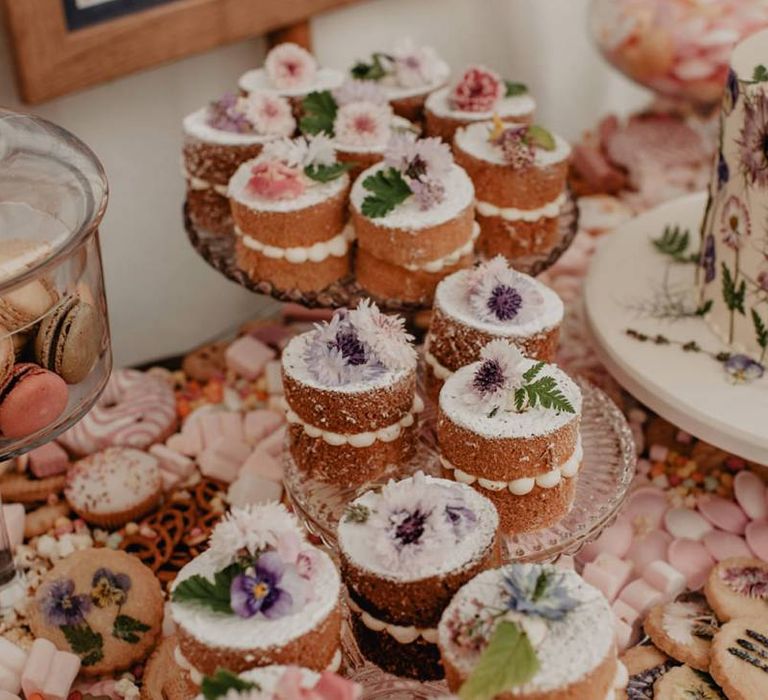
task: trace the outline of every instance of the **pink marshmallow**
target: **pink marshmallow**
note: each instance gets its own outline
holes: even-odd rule
[[[669,546],[667,557],[670,564],[685,576],[689,589],[698,590],[704,583],[711,569],[715,563],[703,543],[688,539],[676,539]]]
[[[164,492],[169,492],[175,489],[180,484],[182,479],[179,475],[161,468],[160,472],[162,481],[162,487]]]
[[[628,520],[620,516],[614,524],[604,530],[602,534],[594,541],[589,543],[579,552],[578,557],[579,561],[584,562],[588,562],[594,560],[601,552],[606,552],[620,558],[624,556],[632,543],[633,533],[632,527]]]
[[[246,473],[254,475],[276,482],[282,482],[284,471],[282,464],[266,452],[257,449],[250,454],[241,467],[241,473]]]
[[[744,538],[735,534],[716,530],[709,533],[703,538],[703,542],[707,550],[714,560],[718,562],[733,557],[741,557],[750,558],[752,554]]]
[[[252,444],[256,444],[263,440],[275,432],[283,424],[284,420],[283,415],[274,411],[263,409],[258,409],[246,413],[244,418],[243,425],[245,437],[246,441]]]
[[[57,442],[53,441],[36,448],[28,453],[30,471],[38,478],[43,478],[60,474],[66,472],[69,466],[70,461],[67,453]]]
[[[282,368],[280,360],[274,360],[267,363],[265,370],[266,391],[272,396],[282,396],[284,392],[282,380]]]
[[[663,445],[659,444],[652,444],[649,449],[649,459],[653,462],[664,462],[668,455],[669,451],[667,447]]]
[[[252,473],[242,472],[234,482],[230,485],[227,498],[230,505],[234,507],[244,507],[251,504],[258,504],[273,501],[279,502],[282,498],[283,490],[282,483]]]
[[[23,504],[12,504],[2,505],[2,511],[5,519],[10,542],[11,548],[14,549],[23,543],[26,514]]]
[[[743,470],[738,473],[734,480],[734,495],[737,502],[749,518],[753,520],[763,520],[768,518],[768,502],[766,499],[766,487],[762,480],[755,474],[748,470]]]
[[[593,563],[604,570],[613,574],[620,582],[620,588],[623,588],[630,580],[632,573],[632,564],[617,557],[607,552],[603,552],[597,556]]]
[[[697,507],[701,514],[714,525],[723,530],[737,534],[743,534],[745,530],[748,520],[746,515],[742,509],[734,502],[718,496],[700,496],[697,501]]]
[[[38,638],[33,644],[28,656],[21,678],[21,686],[25,695],[28,699],[34,693],[42,694],[47,679],[57,650],[53,643],[46,639]]]
[[[232,411],[229,411],[220,413],[220,428],[222,434],[226,439],[241,442],[245,440],[244,432],[243,417],[241,413]]]
[[[206,476],[229,483],[233,482],[238,476],[241,466],[250,453],[250,447],[244,443],[232,442],[228,441],[224,438],[218,438],[211,446],[206,448],[199,456],[198,461],[201,472]]]
[[[609,602],[613,602],[616,598],[622,588],[620,579],[612,572],[604,569],[593,562],[585,565],[582,572],[582,578],[601,592]]]
[[[221,416],[224,414],[219,411],[209,411],[200,415],[199,419],[200,429],[202,434],[204,449],[211,447],[219,438],[223,437],[223,433],[221,423]]]
[[[43,695],[46,700],[66,700],[70,690],[79,672],[81,664],[80,658],[74,654],[67,652],[57,651],[53,659],[48,677],[43,688]]]
[[[619,599],[637,611],[640,615],[644,615],[651,608],[664,601],[664,594],[651,585],[643,579],[636,579],[627,585],[620,594]]]
[[[257,446],[257,451],[262,451],[274,457],[280,457],[283,453],[287,427],[283,425],[266,438],[261,441]]]
[[[262,372],[268,361],[275,359],[276,352],[260,341],[250,336],[242,336],[229,345],[225,353],[225,359],[228,368],[240,376],[250,380],[256,379]]]
[[[764,561],[768,562],[768,523],[764,522],[752,522],[747,527],[745,533],[746,541],[750,549],[756,557]]]
[[[177,453],[187,456],[193,456],[197,454],[197,451],[193,449],[192,441],[183,433],[175,433],[166,440],[165,445],[167,448]]]
[[[659,560],[666,560],[668,548],[673,539],[669,534],[662,530],[655,530],[644,536],[640,536],[636,537],[626,555],[626,559],[632,562],[637,573],[641,574],[645,567],[654,561]]]
[[[640,621],[640,613],[625,602],[621,600],[617,600],[613,603],[612,608],[614,614],[618,619],[633,627]]]
[[[616,619],[615,624],[616,645],[619,652],[622,652],[632,645],[637,641],[635,637],[639,638],[639,634],[629,625],[622,620]]]
[[[0,667],[3,667],[20,677],[23,671],[27,658],[27,653],[22,649],[12,642],[4,637],[0,637]]]
[[[629,498],[623,514],[633,525],[636,531],[644,532],[660,528],[664,515],[670,506],[667,497],[663,490],[655,487],[648,486],[637,490]]]
[[[648,565],[642,572],[643,579],[655,588],[662,592],[667,599],[673,599],[685,590],[686,586],[686,579],[684,575],[665,561],[657,560]]]
[[[679,507],[669,509],[664,516],[664,524],[668,532],[675,538],[684,538],[696,540],[700,540],[708,533],[712,531],[713,527],[703,516],[696,511],[686,508]]]
[[[15,672],[0,665],[0,690],[1,690],[13,695],[17,695],[20,691],[21,685],[19,676]]]
[[[150,447],[149,452],[158,459],[162,470],[175,474],[182,478],[186,478],[192,475],[195,469],[194,462],[185,455],[170,448],[164,445],[156,444]]]

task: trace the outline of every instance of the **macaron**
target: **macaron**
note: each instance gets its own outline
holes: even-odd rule
[[[52,307],[58,297],[46,279],[40,278],[31,281],[0,296],[0,324],[10,331],[14,331],[27,327],[36,322]],[[50,253],[50,246],[21,239],[10,239],[0,242],[0,279],[5,280],[23,272]]]
[[[14,366],[11,376],[0,389],[0,434],[6,438],[17,439],[31,435],[55,422],[62,414],[67,404],[68,396],[68,387],[61,377],[32,363],[21,363]]]
[[[4,328],[0,326],[0,387],[10,378],[15,362],[16,351],[13,336]]]
[[[42,367],[58,374],[69,384],[77,384],[87,376],[98,356],[102,345],[103,329],[102,317],[94,307],[75,296],[68,296],[42,321],[37,333],[34,346],[36,359]]]

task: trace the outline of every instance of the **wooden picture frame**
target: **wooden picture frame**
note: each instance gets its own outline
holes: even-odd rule
[[[310,40],[308,22],[312,15],[356,0],[157,0],[148,7],[140,3],[127,8],[124,14],[73,29],[69,25],[64,0],[0,0],[4,4],[21,99],[30,104],[37,103],[159,64],[211,49],[221,45],[265,34],[275,43],[287,38],[308,47]],[[112,3],[131,3],[137,0],[108,0]]]

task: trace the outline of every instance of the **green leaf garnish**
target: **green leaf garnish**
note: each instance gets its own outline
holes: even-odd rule
[[[319,165],[313,164],[307,165],[304,169],[304,173],[311,179],[323,183],[335,180],[349,170],[355,167],[356,163],[352,162],[338,162],[331,165]]]
[[[103,659],[103,638],[101,634],[93,630],[88,623],[83,623],[78,625],[62,625],[60,628],[72,650],[76,654],[81,657],[81,662],[83,666],[91,666],[97,663]]]
[[[344,516],[344,522],[362,524],[366,522],[370,516],[370,509],[362,504],[352,504],[347,507]]]
[[[363,187],[372,193],[365,198],[362,204],[361,210],[364,215],[371,218],[379,218],[384,216],[409,197],[413,193],[398,169],[391,167],[384,170],[380,170],[373,175],[367,177],[363,182]]]
[[[723,280],[723,297],[727,307],[731,311],[737,310],[743,315],[745,314],[744,303],[746,292],[746,284],[744,280],[737,286],[735,280],[732,276],[726,264],[722,262]]]
[[[768,81],[768,68],[762,64],[758,64],[754,69],[752,78],[754,82],[763,82]]]
[[[323,132],[330,136],[334,135],[333,127],[337,112],[337,105],[330,91],[314,91],[308,94],[302,101],[302,109],[303,115],[299,123],[301,133],[313,135]]]
[[[536,377],[546,364],[545,362],[539,362],[533,366],[529,369],[523,374],[523,378],[526,382],[530,382]]]
[[[215,573],[213,582],[201,575],[193,575],[178,584],[173,591],[171,599],[175,602],[196,604],[218,612],[231,614],[232,610],[230,602],[230,590],[232,582],[236,576],[243,572],[240,564],[234,563],[223,570]]]
[[[549,151],[555,150],[556,146],[556,142],[552,133],[539,125],[533,124],[527,127],[523,139],[525,143]]]
[[[768,328],[756,310],[753,308],[751,312],[752,319],[756,335],[756,340],[759,346],[763,350],[763,354],[768,348]]]
[[[201,685],[202,694],[206,700],[218,700],[219,697],[226,696],[231,689],[240,692],[250,690],[262,690],[258,683],[253,682],[242,679],[234,673],[222,668],[218,668],[213,676],[208,676],[204,677]]]
[[[686,253],[690,242],[690,234],[688,230],[683,230],[677,225],[673,227],[669,225],[665,227],[661,236],[652,240],[652,243],[659,252],[672,258],[677,262],[684,263],[698,262],[700,256],[695,253]]]
[[[351,74],[355,79],[378,81],[385,77],[389,72],[385,66],[383,59],[391,61],[391,57],[382,53],[377,52],[372,54],[371,62],[357,61],[350,70]]]
[[[528,93],[528,88],[526,84],[509,80],[504,80],[505,88],[505,97],[513,97]]]
[[[499,694],[528,682],[535,676],[540,666],[536,653],[526,633],[514,622],[503,620],[498,624],[472,672],[460,689],[458,694],[461,700],[491,700]]]
[[[149,631],[149,626],[130,616],[119,613],[115,619],[113,626],[113,636],[116,638],[131,644],[135,644],[140,641],[140,637],[138,633],[143,633]]]
[[[539,404],[544,408],[569,413],[575,413],[575,409],[562,392],[554,378],[550,376],[545,376],[532,383],[525,384],[514,391],[514,397],[516,410],[521,411],[525,408],[534,408]]]
[[[698,306],[695,312],[695,316],[705,316],[711,309],[713,305],[713,300],[707,300]]]

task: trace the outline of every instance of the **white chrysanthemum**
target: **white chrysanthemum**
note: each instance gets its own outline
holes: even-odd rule
[[[244,550],[253,555],[267,547],[276,547],[280,536],[287,533],[296,534],[303,539],[303,532],[294,516],[281,503],[270,502],[260,505],[249,505],[243,508],[232,508],[215,527],[211,535],[208,550],[218,568],[224,568],[235,560],[238,553]]]
[[[303,164],[304,166],[311,165],[323,165],[328,166],[336,163],[336,154],[333,141],[330,137],[323,133],[307,137],[307,150]]]
[[[307,158],[308,148],[308,143],[304,137],[300,137],[295,139],[284,138],[271,141],[265,144],[258,158],[259,161],[280,161],[291,167],[303,167]]]
[[[509,398],[513,397],[513,392],[522,382],[522,376],[526,370],[526,359],[519,350],[506,341],[497,339],[490,342],[481,351],[481,359],[468,382],[463,399],[467,405],[477,406],[484,410],[506,406]]]
[[[241,110],[253,125],[256,132],[260,134],[287,137],[291,136],[296,128],[296,122],[293,116],[291,106],[287,99],[279,96],[261,92],[254,92],[245,98],[241,98],[239,104]]]
[[[507,259],[501,255],[496,255],[488,261],[478,264],[474,267],[466,271],[466,286],[469,293],[473,292],[482,282],[487,276],[495,276],[510,268]]]
[[[485,265],[485,270],[479,275],[476,271],[468,297],[469,305],[479,319],[490,323],[520,325],[527,323],[538,317],[544,300],[543,296],[531,278],[510,268],[506,264],[502,266],[495,258]]]
[[[334,132],[336,141],[342,146],[363,147],[384,147],[389,139],[392,114],[391,107],[387,104],[377,104],[370,102],[352,102],[339,108],[334,123]]]
[[[305,49],[294,43],[286,42],[275,47],[267,54],[264,65],[266,73],[272,85],[279,89],[288,89],[312,85],[317,71],[317,63],[313,55]]]
[[[401,316],[383,314],[375,303],[367,299],[362,299],[356,309],[349,312],[350,320],[354,327],[360,340],[369,347],[382,364],[389,369],[408,369],[416,365],[417,354],[413,344],[414,337],[405,331],[404,320]]]
[[[393,50],[395,79],[401,87],[418,87],[431,85],[447,78],[448,71],[447,66],[432,47],[428,46],[416,47],[411,39],[406,39],[398,44]]]

